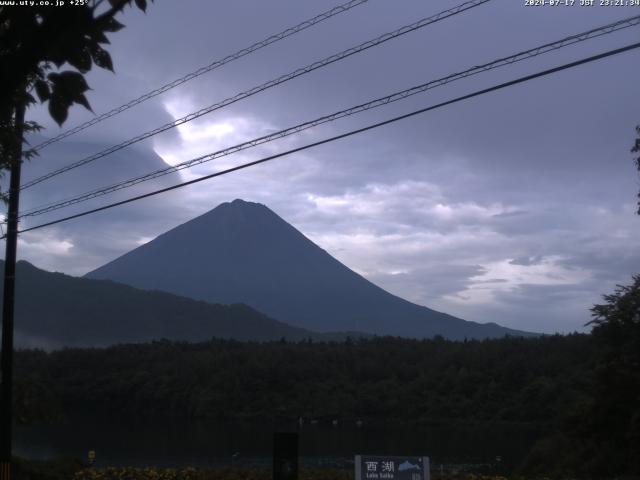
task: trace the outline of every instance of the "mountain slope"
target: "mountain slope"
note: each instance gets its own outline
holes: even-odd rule
[[[470,322],[414,304],[386,292],[343,265],[264,205],[237,200],[220,205],[207,213],[169,231],[150,242],[87,274],[86,278],[115,280],[139,288],[160,290],[214,303],[245,303],[275,318],[293,325],[321,332],[351,330],[411,337],[429,337],[438,334],[451,339],[496,337],[508,334],[525,334],[496,325]]]
[[[73,277],[62,274],[43,271],[24,261],[17,263],[16,286],[16,339],[18,346],[53,348],[64,346],[103,346],[119,343],[141,342],[166,338],[174,340],[201,341],[216,337],[243,340],[275,340],[285,337],[291,341],[310,337],[319,338],[315,333],[279,322],[245,305],[215,305],[163,292],[139,290],[129,286],[107,281],[100,281]],[[2,278],[0,278],[0,299],[2,292]],[[0,268],[4,268],[4,262],[0,260]]]

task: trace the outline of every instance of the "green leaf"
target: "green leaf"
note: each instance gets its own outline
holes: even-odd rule
[[[108,0],[110,4],[113,8],[119,8],[125,4],[130,2],[132,0]]]
[[[80,94],[75,100],[76,103],[80,104],[90,111],[93,112],[93,111],[85,95],[84,94]]]
[[[60,127],[68,117],[68,111],[69,105],[62,101],[59,97],[53,96],[49,103],[48,109],[51,116],[58,124]]]
[[[56,46],[47,52],[48,56],[47,60],[52,62],[59,68],[66,62],[66,58],[65,54],[60,46]]]
[[[135,0],[136,6],[141,10],[144,12],[146,12],[147,3],[146,0]]]
[[[25,121],[24,124],[24,131],[27,132],[32,132],[37,131],[35,132],[42,130],[43,128],[41,125],[34,121]],[[27,144],[29,144],[28,141]]]
[[[52,73],[48,75],[48,79],[53,83],[53,94],[60,94],[67,97],[72,98],[79,94],[83,93],[90,89],[83,75],[77,72],[71,71],[66,71],[59,73]]]
[[[90,70],[92,65],[91,56],[88,51],[85,47],[80,47],[73,50],[69,51],[68,62],[82,73],[86,73]]]
[[[35,98],[30,93],[26,92],[24,94],[24,100],[27,106],[31,104],[36,103]]]
[[[72,104],[77,103],[82,105],[87,109],[91,110],[89,103],[84,94],[89,88],[82,74],[72,71],[66,71],[59,73],[52,73],[47,76],[51,82],[53,87],[49,104],[49,111],[54,120],[61,124],[67,119],[68,110]]]
[[[94,63],[98,66],[109,70],[113,72],[114,70],[112,60],[109,53],[97,44],[92,46],[91,53]]]
[[[34,83],[35,90],[41,102],[48,101],[51,96],[51,94],[48,83],[44,80],[39,79]]]
[[[102,30],[96,29],[90,35],[96,43],[110,44],[110,42]]]
[[[124,28],[124,25],[119,22],[113,18],[108,18],[103,29],[103,31],[108,32],[116,32]]]

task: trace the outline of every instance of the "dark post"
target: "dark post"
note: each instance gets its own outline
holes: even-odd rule
[[[24,104],[19,104],[16,109],[15,118],[15,127],[17,143],[10,169],[10,183],[7,222],[5,265],[3,299],[2,321],[1,372],[2,378],[0,398],[0,480],[10,480],[11,468],[12,440],[12,417],[13,349],[14,311],[15,277],[19,199],[20,187],[20,179],[25,108]]]
[[[273,475],[273,480],[298,480],[298,432],[275,432],[274,437]]]

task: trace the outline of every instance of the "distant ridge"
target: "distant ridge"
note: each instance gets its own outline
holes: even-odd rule
[[[279,320],[298,327],[321,332],[354,330],[375,334],[423,338],[439,335],[452,339],[500,337],[505,335],[528,336],[533,334],[509,329],[493,323],[483,324],[467,321],[414,304],[385,291],[343,265],[264,205],[238,199],[224,204],[167,232],[86,275],[90,279],[109,279],[139,288],[164,291],[208,302],[225,304],[244,303]]]
[[[109,281],[99,281],[43,271],[23,260],[17,263],[16,314],[15,324],[17,348],[34,347],[50,349],[73,346],[106,346],[121,343],[137,343],[163,339],[197,342],[209,340],[213,337],[240,340],[263,341],[286,339],[295,341],[310,338],[317,340],[344,340],[348,333],[319,334],[279,322],[245,305],[215,305],[158,291],[146,291]],[[5,265],[0,259],[0,268]]]

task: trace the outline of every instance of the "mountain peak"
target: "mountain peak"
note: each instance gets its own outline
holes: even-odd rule
[[[267,208],[265,205],[255,202],[246,201],[242,199],[238,198],[230,202],[226,202],[218,206],[221,207],[225,206],[236,208],[249,208],[258,207]]]
[[[300,327],[321,332],[350,330],[377,334],[413,337],[431,337],[438,334],[448,338],[484,338],[520,333],[495,325],[483,325],[470,322],[411,303],[381,289],[336,260],[267,207],[259,203],[237,199],[218,206],[212,210],[165,233],[149,242],[86,275],[90,278],[109,279],[143,289],[165,291],[207,302],[229,304],[244,303],[276,319]]]
[[[239,198],[229,202],[224,202],[214,208],[184,224],[186,225],[192,222],[198,222],[199,219],[210,221],[212,219],[222,220],[227,222],[236,220],[239,218],[244,218],[248,216],[252,219],[266,214],[274,217],[278,216],[264,204],[244,200]]]
[[[238,205],[242,206],[243,205],[258,205],[265,206],[262,204],[260,204],[256,202],[244,201],[246,200],[239,198],[237,198],[230,202],[228,202],[232,205]]]
[[[187,248],[192,251],[194,255],[188,255],[194,260],[199,254],[201,259],[215,261],[216,254],[210,251],[211,248],[219,248],[230,253],[233,249],[237,254],[242,250],[254,250],[260,247],[260,243],[273,241],[277,242],[289,236],[290,230],[297,232],[274,212],[263,204],[237,199],[231,202],[223,203],[203,214],[159,236],[158,240],[167,245],[172,242],[181,244],[181,248]]]

